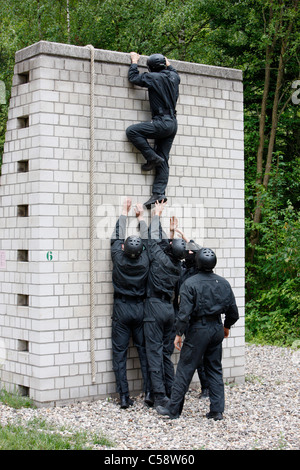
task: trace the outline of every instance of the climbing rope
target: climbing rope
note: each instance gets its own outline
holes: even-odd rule
[[[95,174],[94,161],[95,143],[94,132],[95,128],[94,123],[94,85],[95,77],[94,54],[94,47],[90,45],[85,46],[89,48],[91,53],[90,58],[90,337],[91,372],[92,378],[92,383],[96,383],[95,360],[95,271],[94,267],[95,261],[95,222],[94,187],[94,172]]]

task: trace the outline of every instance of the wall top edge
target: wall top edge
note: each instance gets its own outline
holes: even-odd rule
[[[16,52],[15,57],[15,62],[18,63],[39,55],[52,55],[61,57],[78,59],[83,60],[89,60],[91,52],[88,46],[78,46],[45,41],[40,41]],[[180,72],[214,77],[232,80],[242,81],[242,72],[241,70],[195,63],[172,60],[170,58],[170,63]],[[126,53],[99,49],[94,49],[94,61],[101,62],[130,65],[130,53]],[[140,66],[146,66],[147,56],[141,56],[139,63]]]

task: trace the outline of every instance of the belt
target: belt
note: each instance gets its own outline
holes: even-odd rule
[[[114,299],[120,299],[124,302],[128,301],[131,302],[143,302],[145,298],[145,296],[132,296],[118,293],[114,293]]]
[[[153,292],[149,295],[147,296],[150,298],[159,298],[159,299],[170,303],[172,298],[170,295],[163,293],[153,293]]]
[[[176,117],[177,111],[170,108],[159,108],[158,110],[153,113],[153,117],[158,116],[168,115]]]
[[[221,322],[221,315],[219,314],[213,314],[209,315],[205,315],[198,317],[196,317],[192,318],[192,322],[194,323],[198,322],[202,322],[204,324],[207,322]]]

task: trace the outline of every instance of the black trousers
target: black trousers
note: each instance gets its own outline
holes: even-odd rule
[[[144,302],[131,301],[119,299],[114,300],[112,323],[112,340],[113,368],[116,379],[116,389],[119,394],[129,396],[129,391],[127,377],[127,354],[130,338],[132,336],[134,345],[137,349],[139,357],[143,381],[144,392],[151,391],[151,386],[146,353],[143,327],[144,307]]]
[[[173,306],[171,303],[155,298],[147,298],[145,304],[145,311],[144,326],[146,349],[152,386],[152,388],[155,398],[163,397],[170,394],[174,379],[174,366],[171,359],[172,349],[170,345],[174,339],[174,320],[175,318]]]
[[[156,193],[161,195],[165,194],[165,190],[167,186],[169,177],[169,155],[177,130],[177,120],[175,116],[167,115],[155,116],[151,122],[145,122],[132,125],[126,129],[126,133],[129,140],[142,154],[147,161],[150,162],[158,155],[164,159],[164,161],[161,165],[156,167],[156,172],[152,189],[152,194]],[[150,146],[148,139],[154,139],[154,149]]]
[[[222,342],[224,338],[224,329],[221,321],[207,321],[204,319],[190,325],[187,331],[183,344],[177,368],[170,401],[168,407],[173,415],[177,415],[181,413],[185,395],[188,390],[190,383],[197,368],[201,365],[204,357],[204,366],[209,389],[210,409],[211,412],[224,412],[224,386],[222,368]]]
[[[197,371],[199,379],[201,386],[202,392],[204,389],[208,389],[208,383],[205,371],[204,365],[203,365],[198,368],[197,367]]]

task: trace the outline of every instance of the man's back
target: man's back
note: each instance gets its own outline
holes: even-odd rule
[[[171,297],[172,297],[176,284],[180,275],[181,264],[179,260],[173,260],[164,252],[159,243],[153,242],[149,244],[149,253],[150,265],[147,288],[148,297],[152,292],[163,293]]]
[[[228,281],[222,277],[212,272],[198,272],[197,274],[189,278],[186,282],[187,289],[191,287],[194,291],[195,297],[195,308],[201,315],[206,315],[218,313],[224,313],[231,304],[232,300],[232,291]]]
[[[136,64],[132,64],[129,69],[128,77],[130,82],[139,86],[148,88],[149,92],[149,99],[152,112],[153,115],[159,114],[160,107],[163,110],[170,109],[175,111],[179,93],[179,87],[180,79],[178,74],[175,69],[171,66],[159,72],[147,72],[139,74]]]
[[[147,293],[148,297],[155,293],[167,294],[171,298],[175,290],[175,286],[179,278],[181,270],[181,261],[172,256],[171,251],[171,247],[165,233],[162,228],[158,215],[155,215],[152,220],[149,230],[148,251],[150,266],[147,287]]]
[[[185,281],[180,290],[180,308],[178,318],[178,325],[180,330],[184,331],[189,321],[197,321],[200,317],[212,315],[218,315],[225,314],[225,320],[224,325],[227,329],[236,322],[239,316],[234,295],[231,287],[228,281],[224,278],[214,273],[213,271],[209,272],[200,271]]]
[[[143,296],[146,292],[146,284],[148,275],[149,265],[148,255],[146,249],[144,249],[141,255],[136,259],[131,259],[127,257],[121,249],[114,251],[113,260],[113,265],[112,280],[115,293],[136,296]]]
[[[121,215],[118,220],[111,238],[111,256],[113,264],[112,276],[112,280],[115,293],[132,296],[144,296],[146,291],[146,285],[149,267],[149,262],[147,250],[147,243],[148,231],[147,226],[144,220],[140,221],[140,233],[142,237],[143,248],[140,255],[137,257],[132,258],[126,255],[124,249],[126,225],[127,216]]]

